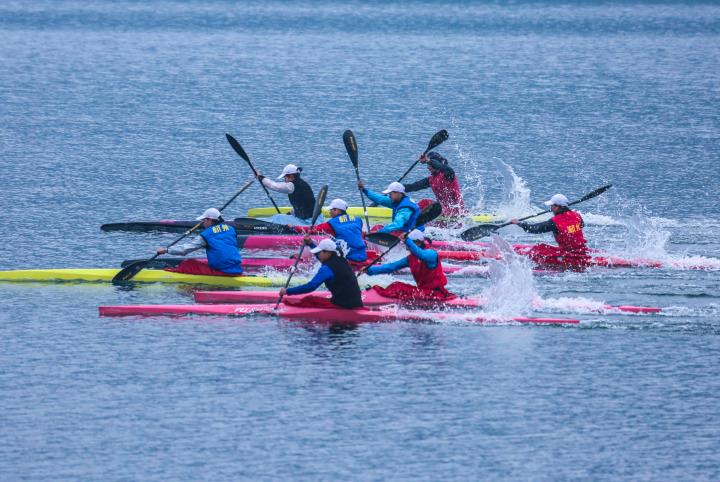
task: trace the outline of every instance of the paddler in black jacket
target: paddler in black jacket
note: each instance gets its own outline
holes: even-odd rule
[[[300,307],[341,308],[351,309],[363,307],[361,291],[356,276],[347,260],[337,254],[337,246],[335,242],[327,237],[315,245],[307,234],[304,238],[304,243],[312,247],[311,251],[320,261],[322,265],[316,275],[306,284],[299,286],[280,290],[281,295],[295,295],[309,293],[316,290],[323,282],[331,294],[331,298],[314,295],[308,295],[297,301],[286,299],[287,304]]]
[[[292,207],[292,211],[291,215],[278,214],[266,219],[269,221],[282,224],[305,225],[310,224],[315,204],[315,197],[310,186],[301,176],[302,169],[293,164],[288,164],[277,179],[283,182],[276,182],[269,179],[258,172],[257,179],[267,188],[274,191],[287,194],[290,203]]]

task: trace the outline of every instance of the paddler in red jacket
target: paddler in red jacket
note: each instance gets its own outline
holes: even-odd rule
[[[457,218],[466,215],[464,203],[458,180],[454,170],[448,164],[448,160],[436,152],[432,151],[426,155],[422,155],[419,159],[421,163],[426,164],[430,173],[430,176],[405,186],[405,191],[408,193],[431,188],[437,200],[442,206],[442,215],[449,218]]]
[[[562,194],[557,194],[543,204],[550,206],[553,216],[550,220],[541,223],[531,224],[520,222],[515,218],[510,222],[517,225],[527,232],[534,233],[541,233],[552,232],[558,245],[557,247],[546,244],[538,244],[529,249],[526,254],[537,264],[552,267],[558,267],[574,269],[584,269],[588,264],[589,259],[587,245],[583,232],[584,223],[582,217],[576,212],[569,209],[569,203],[567,197]]]
[[[416,229],[408,233],[404,233],[399,237],[404,240],[410,254],[406,257],[394,262],[381,265],[374,265],[366,269],[367,275],[374,275],[390,273],[409,267],[417,286],[398,281],[392,283],[387,287],[374,286],[373,289],[383,296],[407,301],[418,300],[435,300],[439,301],[452,299],[457,297],[446,289],[447,279],[443,271],[441,261],[437,252],[427,246],[424,233]]]

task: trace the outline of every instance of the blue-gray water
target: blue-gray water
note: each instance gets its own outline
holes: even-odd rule
[[[135,219],[186,218],[225,201],[251,174],[223,139],[227,131],[237,137],[261,170],[273,174],[289,161],[301,164],[314,187],[329,183],[332,195],[359,202],[340,135],[350,127],[359,139],[361,170],[370,185],[380,187],[401,174],[438,129],[447,128],[452,138],[440,149],[458,169],[467,201],[481,210],[515,213],[559,191],[574,199],[608,181],[615,185],[607,194],[582,206],[591,244],[619,255],[659,258],[683,266],[703,264],[716,268],[708,271],[680,269],[598,271],[528,279],[522,268],[505,273],[512,289],[498,295],[500,309],[529,294],[543,298],[548,313],[582,319],[579,327],[389,323],[342,329],[289,323],[272,318],[115,320],[97,317],[98,304],[191,302],[186,290],[154,285],[127,291],[99,285],[0,285],[0,479],[5,480],[275,480],[279,479],[554,480],[717,480],[720,475],[720,351],[719,188],[720,116],[720,8],[710,2],[516,3],[511,5],[427,2],[234,3],[230,2],[80,2],[76,1],[0,2],[0,207],[6,226],[1,235],[0,269],[116,266],[122,259],[143,257],[173,237],[100,233],[100,223]],[[649,316],[607,315],[568,309],[578,299],[664,307],[665,314]],[[449,287],[463,294],[491,292],[491,280],[454,277]],[[228,211],[269,203],[256,185]],[[507,229],[507,240],[539,241]]]

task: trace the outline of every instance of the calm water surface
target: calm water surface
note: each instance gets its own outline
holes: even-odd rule
[[[582,206],[591,245],[622,256],[657,258],[672,264],[671,268],[600,271],[533,278],[522,262],[500,267],[500,279],[453,277],[450,288],[462,294],[493,294],[497,312],[581,318],[579,327],[558,327],[399,322],[347,328],[290,323],[272,318],[101,319],[98,304],[190,303],[188,289],[156,285],[124,290],[103,285],[0,284],[0,477],[4,480],[403,480],[717,480],[720,476],[720,282],[718,193],[720,138],[720,8],[710,2],[518,3],[512,5],[428,2],[85,2],[62,0],[0,3],[0,207],[8,225],[1,235],[0,269],[44,267],[111,267],[125,259],[143,257],[174,237],[99,232],[99,224],[112,221],[187,218],[225,201],[251,174],[223,139],[227,131],[237,137],[261,170],[272,175],[288,162],[298,162],[315,188],[329,183],[331,196],[359,202],[340,135],[350,127],[359,139],[361,170],[371,187],[381,187],[404,172],[437,129],[448,128],[451,138],[440,150],[458,168],[467,202],[478,210],[521,216],[559,190],[574,199],[609,181],[615,185],[607,194]],[[589,301],[665,307],[663,314],[650,316],[604,314],[573,308]],[[227,211],[240,216],[247,207],[269,204],[261,190],[254,186]],[[509,241],[534,242],[540,239],[510,229],[500,232]]]

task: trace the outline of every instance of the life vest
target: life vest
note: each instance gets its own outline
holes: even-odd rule
[[[292,206],[294,216],[304,220],[308,219],[312,217],[316,200],[312,190],[308,183],[297,175],[295,175],[295,178],[292,182],[294,186],[294,191],[288,195],[289,201]]]
[[[438,171],[429,176],[428,180],[431,188],[436,197],[437,201],[441,204],[443,212],[443,216],[454,217],[465,215],[465,207],[458,180],[457,174],[452,181],[448,181],[443,173]]]
[[[413,230],[416,226],[416,221],[420,214],[420,208],[413,202],[412,202],[408,196],[404,196],[400,202],[392,204],[392,219],[394,220],[396,215],[399,210],[404,209],[410,209],[412,213],[406,224],[401,227],[401,231],[406,232]]]
[[[582,226],[583,222],[581,216],[573,211],[569,210],[553,216],[551,220],[555,225],[557,229],[557,233],[555,233],[555,239],[561,249],[568,252],[586,254],[587,250],[587,244],[583,234]]]
[[[361,219],[345,214],[332,218],[327,222],[333,229],[336,238],[345,241],[348,247],[348,253],[346,253],[346,258],[351,261],[362,262],[367,259],[366,246],[362,236],[362,228],[363,224]]]
[[[327,260],[323,264],[331,269],[334,275],[334,280],[324,282],[331,294],[331,300],[333,304],[345,308],[357,308],[363,306],[362,297],[357,278],[346,259],[334,254]]]
[[[434,269],[430,269],[421,259],[409,253],[408,258],[409,267],[418,287],[424,289],[443,289],[447,283],[447,279],[442,269],[442,265],[439,255],[436,267]]]
[[[203,230],[200,234],[207,244],[206,249],[206,253],[208,261],[208,265],[212,268],[225,273],[242,274],[241,259],[238,246],[237,234],[234,228],[224,223],[211,225]]]

